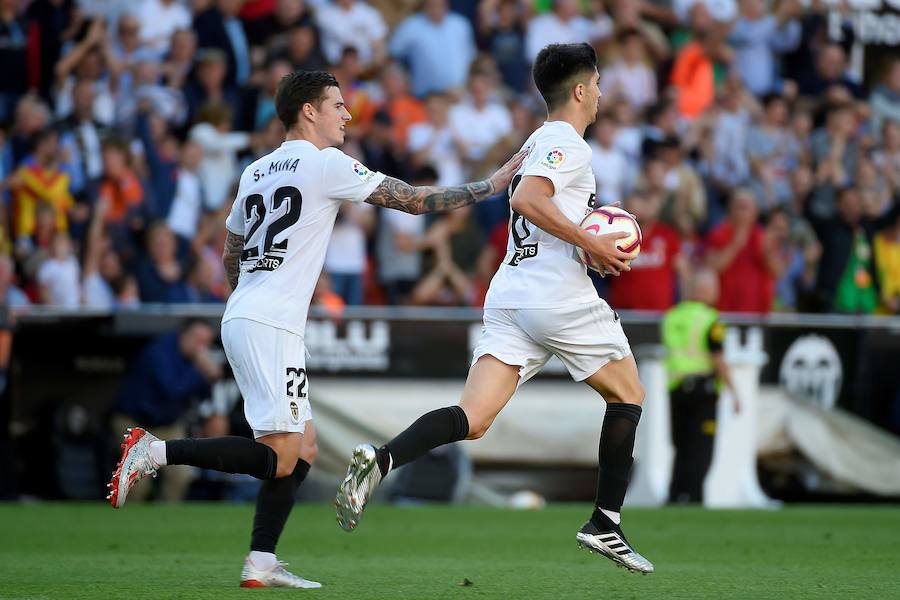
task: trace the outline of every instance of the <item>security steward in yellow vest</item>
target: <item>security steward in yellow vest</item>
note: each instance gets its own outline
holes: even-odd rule
[[[733,390],[722,350],[725,329],[714,306],[718,297],[718,279],[712,271],[701,270],[693,273],[688,284],[688,298],[665,313],[662,324],[662,340],[667,352],[665,361],[671,402],[672,437],[675,448],[675,457],[669,495],[669,502],[701,502],[704,479],[711,463],[716,425],[716,404],[719,394],[720,383],[724,382]],[[740,410],[735,394],[735,411]]]

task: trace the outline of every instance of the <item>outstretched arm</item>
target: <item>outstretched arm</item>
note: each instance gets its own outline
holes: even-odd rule
[[[228,231],[224,246],[223,255],[223,263],[227,280],[232,291],[237,288],[240,271],[240,259],[244,243],[243,237]]]
[[[505,188],[519,168],[527,153],[524,149],[516,154],[487,180],[451,187],[423,186],[413,186],[396,178],[386,177],[366,200],[367,203],[394,209],[413,214],[446,211],[472,204],[490,197],[498,190]]]

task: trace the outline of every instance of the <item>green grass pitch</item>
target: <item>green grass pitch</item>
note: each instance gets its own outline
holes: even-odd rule
[[[797,599],[804,598],[900,598],[900,508],[874,507],[787,508],[779,511],[705,511],[697,509],[627,510],[624,530],[636,547],[656,564],[657,572],[648,576],[629,573],[601,557],[577,549],[573,536],[590,509],[585,505],[554,505],[535,513],[468,507],[370,507],[358,530],[349,535],[339,529],[329,506],[298,504],[282,538],[278,553],[298,574],[323,582],[321,590],[241,590],[237,586],[252,514],[251,505],[193,504],[180,506],[134,505],[116,511],[103,504],[39,504],[26,506],[0,505],[0,598],[243,598],[256,594],[295,594],[317,598],[489,599],[552,598],[658,599],[687,598]]]

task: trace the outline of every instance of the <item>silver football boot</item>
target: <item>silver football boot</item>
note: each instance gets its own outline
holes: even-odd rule
[[[652,563],[634,550],[617,527],[613,530],[601,531],[589,520],[576,535],[577,544],[582,548],[609,558],[616,564],[631,571],[646,574],[654,572],[654,567]]]
[[[128,428],[124,436],[124,441],[121,447],[123,451],[116,468],[113,472],[111,481],[107,485],[109,492],[106,498],[114,508],[120,508],[125,502],[128,493],[137,482],[147,476],[156,476],[160,466],[153,459],[150,453],[150,443],[159,439],[140,427]]]
[[[279,561],[271,568],[266,570],[256,568],[248,557],[245,561],[241,575],[240,588],[294,588],[313,589],[322,587],[320,583],[304,579],[286,570],[287,563]]]
[[[362,444],[354,448],[346,476],[340,486],[333,503],[335,507],[338,522],[345,531],[350,532],[356,528],[368,501],[382,480],[382,476],[377,463],[376,448],[368,444]]]

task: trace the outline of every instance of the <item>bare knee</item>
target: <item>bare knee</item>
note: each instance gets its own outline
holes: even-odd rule
[[[299,457],[295,451],[285,450],[277,453],[277,467],[275,477],[280,478],[291,476],[296,466]]]
[[[616,403],[630,404],[642,406],[645,398],[645,389],[642,384],[638,382],[634,386],[630,386],[627,390],[623,390],[616,394],[610,394],[605,398],[607,402]]]
[[[465,439],[470,440],[480,439],[484,436],[492,424],[492,420],[480,420],[476,419],[475,421],[470,421],[469,426],[469,432]]]
[[[308,464],[312,465],[317,455],[318,449],[317,443],[313,442],[309,444],[304,444],[302,448],[300,453],[299,458],[303,460]]]

